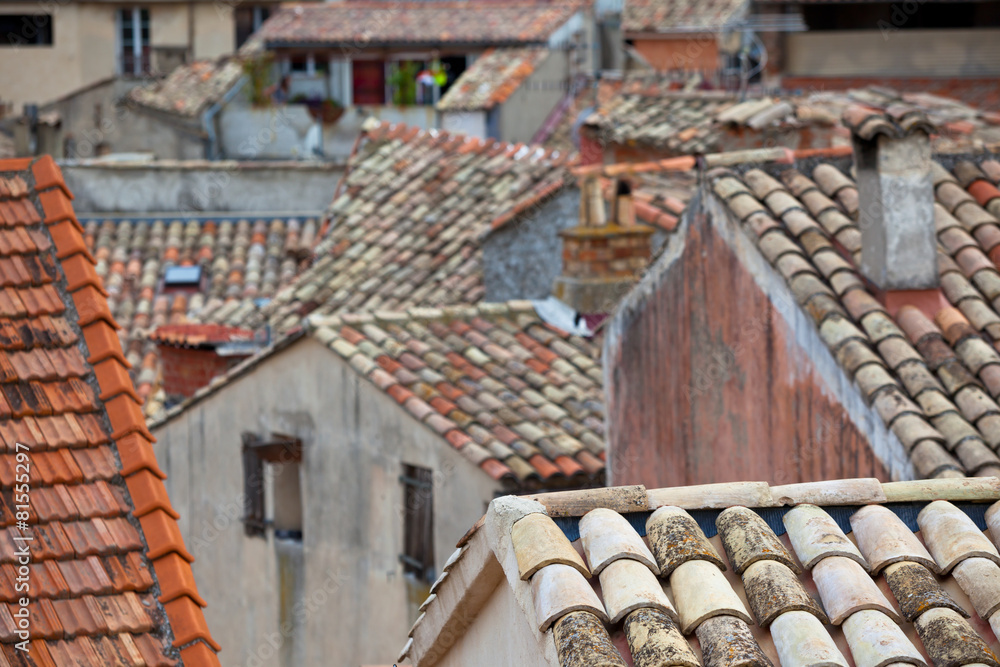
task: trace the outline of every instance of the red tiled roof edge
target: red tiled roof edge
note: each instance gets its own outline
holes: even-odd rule
[[[148,339],[162,345],[168,345],[176,347],[187,347],[212,346],[242,340],[252,340],[254,332],[248,329],[228,325],[212,323],[186,323],[160,326],[148,335]]]
[[[816,158],[834,158],[852,156],[853,147],[846,145],[816,148],[792,149],[782,147],[739,150],[734,151],[708,154],[701,156],[688,155],[645,162],[628,162],[613,164],[595,164],[578,166],[571,169],[572,174],[579,178],[596,177],[615,178],[626,177],[634,174],[679,171],[689,171],[698,168],[700,160],[706,167],[724,165],[728,166],[751,163],[783,163],[790,164],[799,159]]]
[[[216,654],[220,647],[211,637],[202,610],[206,603],[198,595],[190,565],[193,558],[186,549],[177,521],[179,515],[172,507],[163,482],[165,475],[158,467],[152,447],[154,440],[146,425],[116,331],[118,326],[111,315],[95,269],[95,261],[86,250],[80,225],[69,202],[72,198],[58,166],[49,155],[36,160],[0,161],[0,170],[31,170],[42,207],[43,219],[62,264],[68,291],[76,308],[84,340],[99,388],[126,484],[133,507],[133,515],[141,525],[143,537],[149,550],[147,554],[161,593],[158,600],[163,606],[182,660],[187,667],[217,667],[221,665]]]

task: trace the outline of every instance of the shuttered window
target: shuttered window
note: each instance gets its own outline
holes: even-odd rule
[[[271,524],[265,516],[265,463],[278,467],[271,472],[298,476],[298,466],[302,461],[302,442],[296,438],[273,433],[267,441],[254,433],[246,432],[242,436],[242,458],[244,478],[244,504],[243,519],[246,536],[264,537],[267,526]],[[288,493],[280,494],[274,502],[295,503],[294,507],[276,507],[275,510],[292,523],[280,527],[282,531],[301,540],[301,493],[296,479],[294,485],[282,485]]]
[[[259,454],[259,447],[260,439],[256,434],[244,433],[242,455],[244,479],[244,509],[243,520],[246,535],[264,537],[265,533],[265,507],[263,461]]]
[[[404,464],[400,480],[403,485],[404,514],[404,535],[403,552],[400,557],[405,573],[425,581],[433,581],[435,577],[433,542],[433,472],[429,469]]]

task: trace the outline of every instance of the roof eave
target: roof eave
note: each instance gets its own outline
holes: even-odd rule
[[[547,44],[547,39],[529,40],[498,40],[482,39],[484,40],[462,41],[421,40],[407,41],[364,41],[364,48],[415,48],[413,47],[440,49],[441,47],[456,48],[477,48],[542,45]],[[308,49],[345,48],[356,49],[359,45],[358,40],[350,40],[265,40],[265,49]]]

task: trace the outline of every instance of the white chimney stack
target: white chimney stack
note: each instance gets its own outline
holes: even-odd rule
[[[861,270],[882,291],[935,289],[939,284],[930,137],[935,128],[921,111],[905,106],[891,107],[884,112],[853,105],[844,112],[843,122],[851,130],[859,198],[859,224],[862,234]]]

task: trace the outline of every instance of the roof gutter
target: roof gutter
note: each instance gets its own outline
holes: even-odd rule
[[[224,106],[229,103],[242,88],[245,84],[247,80],[247,76],[241,76],[233,86],[223,95],[222,99],[217,102],[202,114],[202,121],[207,137],[206,136],[207,159],[212,160],[218,159],[221,152],[218,137],[215,130],[214,119]]]

